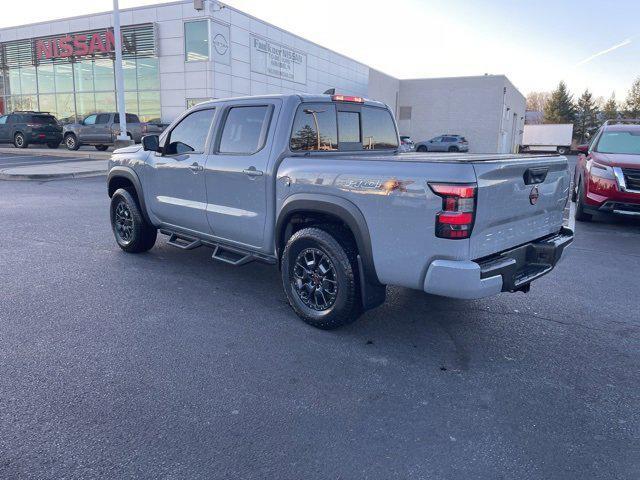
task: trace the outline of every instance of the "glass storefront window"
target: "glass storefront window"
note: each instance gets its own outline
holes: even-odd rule
[[[3,63],[0,67],[0,112],[6,113],[17,110],[36,110],[49,111],[62,121],[70,122],[97,112],[116,112],[114,62],[110,54],[46,59],[43,55],[36,59],[34,47],[39,38],[0,42]],[[153,56],[155,50],[152,29],[143,25],[140,31],[144,33],[137,50],[126,52],[123,62],[126,100],[126,112],[137,115],[141,114],[150,119],[160,119],[160,99],[159,60]],[[208,21],[198,21],[195,27],[197,51],[203,52],[203,46],[208,47],[208,39],[201,34],[208,30]],[[135,43],[135,33],[139,27],[134,27],[134,32],[129,31],[128,41]]]
[[[160,100],[160,91],[141,91],[139,94],[139,108],[138,115],[142,121],[149,121],[154,120],[159,121],[161,117]]]
[[[185,61],[205,61],[209,59],[209,43],[208,20],[199,20],[201,21],[186,22],[184,25],[185,57]]]
[[[20,68],[20,76],[21,94],[36,94],[37,92],[36,67],[32,66],[25,66]]]
[[[63,63],[55,63],[54,66],[55,78],[56,92],[73,92],[74,89],[73,84],[73,77],[72,64],[69,62],[65,62]]]
[[[58,120],[64,123],[71,123],[76,121],[75,110],[74,97],[73,93],[60,93],[56,94],[57,116]]]
[[[95,109],[96,109],[94,93],[93,92],[89,93],[76,93],[76,108],[77,116],[82,119],[90,114],[95,113]]]
[[[39,111],[49,112],[54,116],[58,117],[56,103],[56,99],[55,94],[47,94],[39,96]]]
[[[115,91],[109,92],[96,92],[95,97],[96,112],[116,112],[116,102]]]
[[[45,93],[56,93],[55,84],[54,67],[52,63],[38,65],[37,69],[38,85],[38,91],[40,94]]]
[[[138,114],[138,92],[125,92],[125,113]]]
[[[123,59],[123,69],[124,85],[125,91],[134,91],[138,89],[137,85],[136,72],[136,59]]]
[[[139,58],[137,61],[137,88],[139,92],[154,90],[159,90],[160,86],[159,81],[159,75],[158,58]]]
[[[73,63],[73,66],[76,92],[86,92],[94,90],[93,77],[93,60],[84,60],[79,62]]]
[[[38,110],[37,95],[12,95],[10,98],[10,105],[12,111],[19,110]]]
[[[114,70],[114,62],[110,59],[96,59],[94,63],[94,85],[96,91],[109,91],[115,89]]]
[[[20,72],[18,68],[13,68],[9,70],[8,79],[9,80],[8,85],[7,91],[6,93],[15,95],[21,93],[20,84]]]

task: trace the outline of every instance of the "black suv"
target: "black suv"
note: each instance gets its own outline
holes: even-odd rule
[[[25,111],[16,111],[9,114],[0,116],[0,143],[13,143],[16,148],[27,148],[29,144],[45,144],[50,148],[58,148],[62,140],[62,127],[54,116],[47,112]]]

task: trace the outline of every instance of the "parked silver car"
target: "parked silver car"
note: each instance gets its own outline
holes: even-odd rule
[[[400,146],[399,151],[403,153],[406,152],[411,152],[415,151],[415,144],[411,138],[412,137],[408,136],[401,135],[400,138]]]
[[[416,143],[416,151],[423,152],[469,152],[469,145],[467,140],[463,136],[454,134],[447,134],[435,137],[429,140]]]
[[[102,151],[107,150],[109,146],[114,144],[117,136],[120,130],[119,125],[119,114],[114,112],[100,113],[89,115],[80,122],[64,125],[63,132],[63,142],[69,150],[76,150],[82,145],[94,145],[96,149]],[[154,130],[148,131],[148,126],[139,120],[138,115],[126,113],[127,134],[135,143],[139,143],[143,135],[150,133],[160,133]]]

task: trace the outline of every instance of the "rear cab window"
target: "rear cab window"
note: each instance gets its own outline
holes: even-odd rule
[[[394,121],[389,111],[385,108],[351,103],[329,102],[321,102],[315,103],[307,102],[300,105],[297,110],[291,134],[290,147],[291,151],[351,151],[374,150],[394,150],[398,148],[398,139]]]

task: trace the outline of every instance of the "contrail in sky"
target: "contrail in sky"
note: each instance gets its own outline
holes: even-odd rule
[[[627,45],[631,44],[633,37],[623,40],[622,42],[611,47],[596,53],[586,58],[579,62],[575,66],[577,67],[585,64],[595,59],[596,58],[611,52]]]

